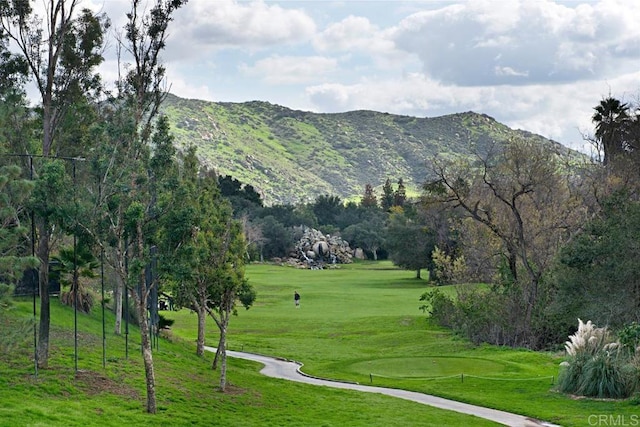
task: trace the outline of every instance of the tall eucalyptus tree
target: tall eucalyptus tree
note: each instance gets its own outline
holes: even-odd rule
[[[150,262],[149,245],[154,241],[151,225],[158,215],[157,207],[158,185],[161,175],[168,176],[173,157],[171,142],[166,121],[157,121],[159,108],[165,97],[165,69],[160,60],[160,55],[166,44],[168,27],[176,10],[185,4],[188,0],[156,0],[154,6],[147,10],[145,1],[132,0],[123,35],[118,41],[119,54],[127,55],[131,65],[124,69],[117,83],[117,93],[104,110],[106,117],[106,144],[99,149],[100,153],[94,164],[98,186],[96,207],[99,211],[101,236],[99,243],[107,253],[107,259],[114,269],[118,278],[114,296],[116,307],[116,333],[120,332],[123,293],[127,291],[134,301],[140,321],[141,346],[145,371],[147,397],[146,410],[150,413],[156,413],[155,378],[147,318],[148,299],[151,291],[158,283],[145,281],[145,266]]]
[[[69,106],[81,97],[99,90],[100,80],[95,73],[95,69],[103,60],[101,53],[108,21],[104,15],[96,15],[87,9],[79,10],[79,0],[49,0],[45,2],[45,16],[41,17],[36,14],[28,0],[8,0],[0,3],[0,29],[17,47],[30,72],[30,77],[35,83],[41,101],[42,127],[40,153],[35,153],[47,157],[62,153],[56,152],[56,142],[61,132],[61,120]],[[48,282],[48,268],[51,249],[51,222],[42,217],[37,217],[38,240],[37,255],[40,260],[40,319],[37,357],[39,367],[46,368],[48,364],[49,348],[50,308],[47,288]]]

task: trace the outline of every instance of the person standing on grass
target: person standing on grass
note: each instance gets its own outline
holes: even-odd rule
[[[300,304],[300,296],[297,291],[294,291],[294,300],[296,308],[299,308]]]

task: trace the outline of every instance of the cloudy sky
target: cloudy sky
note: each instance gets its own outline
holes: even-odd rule
[[[535,0],[402,1],[398,0],[315,0],[291,1],[191,0],[176,13],[164,57],[171,92],[181,97],[230,102],[261,100],[291,108],[319,112],[340,112],[361,109],[425,117],[468,111],[484,113],[509,126],[538,133],[576,149],[589,150],[580,135],[591,130],[592,107],[609,94],[627,101],[637,101],[640,94],[640,0],[561,1]],[[122,27],[129,0],[89,0],[111,16],[115,28]],[[114,54],[107,52],[108,61],[102,66],[105,80],[115,78]]]

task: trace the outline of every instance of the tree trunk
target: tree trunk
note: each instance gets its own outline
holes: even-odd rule
[[[421,279],[421,269],[417,269],[416,274],[416,279]]]
[[[114,305],[114,312],[115,316],[114,333],[117,335],[121,335],[122,316],[123,310],[123,292],[124,286],[118,274],[115,282],[113,291]]]
[[[43,220],[37,224],[39,238],[38,240],[37,255],[40,261],[39,278],[40,310],[39,330],[38,337],[37,349],[38,367],[44,369],[48,368],[50,320],[50,302],[48,285],[49,279],[49,273],[48,269],[50,250],[49,246],[50,242],[47,222]]]
[[[146,301],[146,297],[142,297],[137,301],[138,305],[138,312],[140,320],[140,329],[142,345],[142,352],[145,371],[147,398],[146,409],[147,413],[155,414],[157,411],[156,405],[155,384],[155,377],[150,338],[149,329],[147,318]]]
[[[226,345],[226,333],[227,327],[226,325],[227,321],[224,321],[225,324],[220,329],[220,339],[218,349],[220,353],[220,364],[221,368],[220,373],[220,382],[219,387],[220,391],[224,392],[226,388],[226,374],[227,368]]]
[[[196,311],[198,318],[197,345],[196,354],[199,356],[203,356],[204,354],[205,337],[206,321],[206,308],[198,306]]]
[[[216,351],[212,364],[212,370],[217,370],[218,364],[220,358],[221,350],[221,336],[216,347]]]
[[[139,288],[140,288],[139,296],[137,296],[135,290],[131,291],[138,306],[138,310],[141,336],[142,353],[144,362],[147,394],[147,404],[146,408],[148,413],[155,414],[157,410],[156,406],[155,385],[155,379],[151,345],[150,334],[147,312],[148,291],[145,285],[145,270],[141,269],[138,279]],[[137,236],[137,255],[141,261],[144,259],[144,244],[142,230],[142,221],[138,221],[136,226]],[[149,286],[155,286],[152,282]]]
[[[114,257],[112,265],[116,271],[116,282],[114,286],[114,314],[115,316],[114,331],[117,336],[122,334],[123,302],[124,292],[128,292],[126,286],[128,273],[127,268],[127,249],[126,251],[127,243],[123,236],[122,227],[116,228],[117,245],[114,249],[113,256]]]

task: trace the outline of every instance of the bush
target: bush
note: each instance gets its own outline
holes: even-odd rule
[[[640,326],[637,322],[633,322],[626,325],[619,331],[618,336],[619,340],[621,344],[625,349],[631,353],[635,353],[636,349],[640,346]]]
[[[423,312],[428,313],[430,318],[437,324],[441,326],[453,328],[456,316],[456,308],[454,302],[449,297],[445,295],[437,289],[432,290],[432,291],[424,293],[420,298],[421,301],[425,301],[428,303],[419,307]]]
[[[422,295],[421,300],[428,301],[429,305],[421,306],[422,310],[429,313],[432,320],[438,325],[451,328],[455,332],[465,337],[475,344],[486,343],[498,345],[508,345],[515,346],[520,345],[522,339],[517,331],[517,310],[513,310],[504,296],[487,291],[457,287],[457,296],[455,300],[445,295],[436,289]]]
[[[91,291],[80,288],[77,293],[78,299],[77,309],[84,313],[89,313],[94,305],[95,301],[94,295]],[[75,295],[73,291],[63,291],[60,296],[60,301],[67,306],[74,307],[75,303],[74,299]]]
[[[466,262],[464,256],[460,256],[456,257],[446,253],[436,246],[432,254],[432,258],[434,266],[434,281],[439,285],[444,285],[458,283],[462,283],[467,276],[467,271]]]

